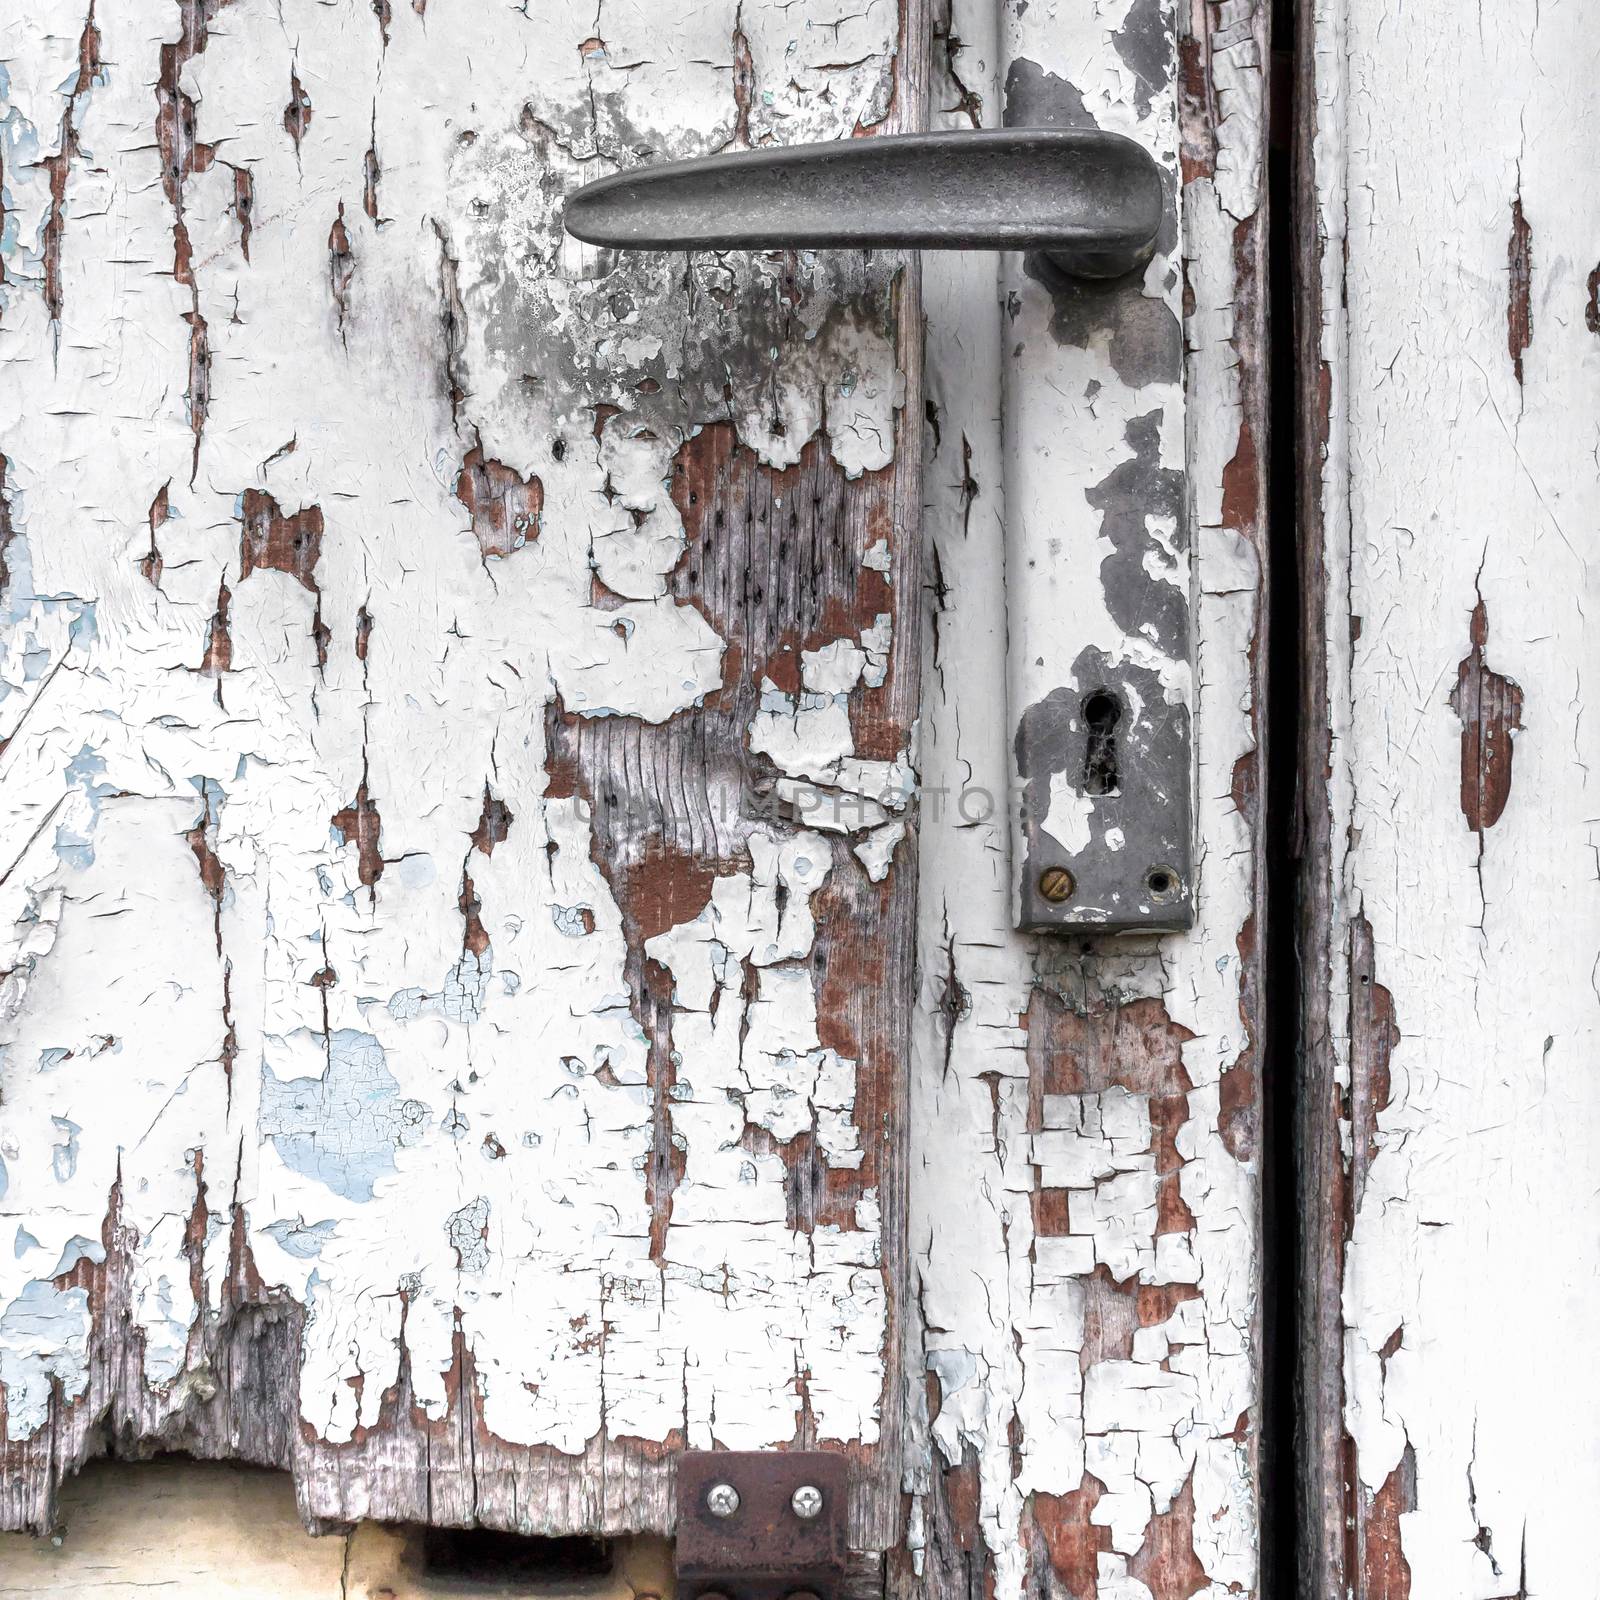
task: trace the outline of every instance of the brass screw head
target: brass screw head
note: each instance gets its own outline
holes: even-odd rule
[[[1071,872],[1064,867],[1057,866],[1046,869],[1041,875],[1038,884],[1039,893],[1050,903],[1061,903],[1070,898],[1076,889],[1075,880]]]
[[[796,1488],[791,1498],[791,1506],[797,1516],[804,1520],[811,1520],[820,1514],[823,1506],[823,1497],[821,1491],[813,1485],[805,1484]]]
[[[713,1484],[706,1494],[706,1507],[712,1515],[721,1518],[730,1517],[736,1513],[741,1503],[740,1495],[733,1485],[726,1483]]]

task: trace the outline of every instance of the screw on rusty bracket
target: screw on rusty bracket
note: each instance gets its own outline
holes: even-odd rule
[[[676,1567],[680,1600],[839,1600],[847,1557],[848,1475],[846,1458],[832,1452],[709,1452],[687,1452],[678,1457]]]

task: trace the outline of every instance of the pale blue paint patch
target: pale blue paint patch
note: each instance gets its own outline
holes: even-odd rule
[[[93,603],[71,595],[43,595],[36,593],[27,528],[27,494],[12,478],[7,490],[7,502],[13,533],[5,554],[8,581],[0,601],[0,635],[20,635],[23,685],[0,683],[0,700],[13,693],[26,693],[25,685],[39,682],[58,666],[48,645],[41,644],[33,630],[36,606],[48,615],[64,609],[69,615],[68,631],[70,647],[88,647],[97,637]],[[8,216],[0,235],[0,249],[13,282],[39,275],[13,270],[24,253],[18,249],[8,192],[0,185],[0,202]],[[6,146],[17,149],[12,118],[0,119],[0,170],[6,169]],[[0,285],[0,310],[7,300]]]
[[[90,819],[87,832],[81,833],[68,822],[57,826],[54,848],[57,856],[67,865],[82,871],[94,862],[94,853],[91,837],[97,825],[102,804],[119,791],[115,785],[99,781],[106,769],[104,759],[86,744],[65,768],[67,786],[80,788],[89,801]]]
[[[261,1072],[260,1129],[287,1165],[348,1199],[364,1202],[372,1198],[377,1180],[396,1172],[395,1151],[421,1139],[429,1108],[414,1100],[398,1101],[399,1084],[388,1068],[384,1050],[374,1035],[355,1029],[339,1029],[328,1037],[328,1066],[321,1077],[279,1081],[264,1063]]]
[[[408,852],[391,863],[386,864],[386,876],[392,872],[400,886],[409,890],[418,891],[426,889],[437,881],[438,873],[432,857],[425,852]]]
[[[203,824],[208,821],[214,825],[220,817],[227,798],[227,793],[216,779],[205,775],[191,775],[188,781],[205,803],[197,822]]]
[[[16,1231],[14,1243],[14,1259],[20,1259],[31,1249],[38,1248],[40,1242],[23,1226],[19,1224]]]
[[[40,1051],[38,1069],[42,1074],[52,1071],[64,1061],[71,1057],[73,1053],[70,1049],[63,1047],[51,1047]]]
[[[31,548],[25,532],[26,496],[21,487],[8,481],[7,495],[14,534],[6,550],[6,562],[9,579],[3,616],[7,623],[16,624],[25,620],[36,597],[31,564]]]
[[[492,949],[487,949],[480,955],[466,950],[446,974],[440,992],[434,993],[417,986],[408,986],[394,992],[385,1005],[392,1020],[403,1023],[414,1021],[421,1017],[438,1017],[468,1025],[478,1022],[485,1009],[493,967]]]
[[[77,77],[76,67],[65,79],[59,87],[57,92],[65,99],[76,99],[75,88]],[[105,87],[109,81],[109,70],[102,62],[91,77],[88,87]],[[83,154],[92,159],[92,152],[84,150]]]
[[[74,1269],[80,1262],[86,1260],[98,1265],[105,1261],[105,1250],[102,1242],[80,1235],[74,1235],[65,1245],[56,1266],[48,1276],[52,1279],[58,1279]]]
[[[7,1440],[17,1442],[29,1438],[48,1421],[52,1384],[59,1383],[64,1399],[71,1403],[86,1390],[88,1378],[89,1299],[84,1288],[59,1289],[46,1280],[30,1281],[0,1315],[0,1384],[6,1395]]]
[[[480,956],[467,950],[447,975],[440,1002],[443,1014],[451,1020],[469,1024],[476,1022],[482,1014],[492,969],[492,949],[486,949]]]
[[[480,1196],[451,1214],[447,1220],[446,1231],[450,1243],[457,1253],[459,1270],[475,1275],[481,1274],[490,1263],[490,1251],[486,1237],[490,1208],[488,1198]]]
[[[260,1230],[270,1237],[287,1253],[299,1259],[309,1259],[319,1255],[323,1248],[336,1234],[338,1225],[336,1221],[329,1219],[307,1224],[301,1216],[292,1221],[281,1220],[273,1223]]]
[[[419,987],[408,987],[394,992],[387,1004],[387,1010],[393,1019],[400,1022],[412,1021],[422,1014],[429,1001],[428,993]]]
[[[938,1377],[943,1394],[950,1395],[958,1393],[977,1379],[977,1357],[963,1347],[930,1351],[926,1357],[927,1368]]]
[[[70,597],[62,597],[53,603],[67,604],[73,607],[75,613],[68,628],[69,640],[73,648],[86,649],[99,639],[95,601],[80,601]]]
[[[57,1132],[57,1140],[52,1152],[52,1169],[58,1183],[68,1183],[76,1173],[79,1152],[78,1135],[82,1132],[81,1127],[70,1119],[52,1115],[51,1120]]]
[[[0,285],[0,305],[10,306],[12,296],[7,292],[10,285],[28,281],[36,283],[43,278],[37,247],[30,251],[22,245],[20,221],[23,209],[10,185],[0,184],[0,254],[5,260],[5,283]],[[29,170],[39,164],[41,146],[36,127],[23,114],[20,108],[10,104],[10,76],[4,65],[0,63],[0,101],[8,102],[5,114],[0,120],[0,172],[11,173]]]

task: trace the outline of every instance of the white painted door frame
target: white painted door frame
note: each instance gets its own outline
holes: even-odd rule
[[[1591,698],[1600,584],[1593,552],[1600,378],[1600,201],[1585,174],[1600,125],[1591,12],[1579,5],[1517,0],[1482,11],[1322,0],[1302,11],[1300,45],[1302,594],[1307,655],[1302,750],[1304,862],[1303,1377],[1306,1411],[1304,1594],[1414,1600],[1600,1594],[1589,1537],[1600,1480],[1600,1392],[1579,1353],[1590,1341],[1600,1280],[1593,1146],[1596,1126],[1597,788],[1600,753]]]

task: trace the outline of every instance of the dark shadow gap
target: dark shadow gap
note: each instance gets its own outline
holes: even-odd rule
[[[604,1578],[612,1572],[616,1561],[610,1540],[580,1536],[525,1536],[493,1529],[422,1526],[415,1530],[418,1564],[422,1576],[462,1583],[494,1586],[561,1583]]]
[[[1302,647],[1297,504],[1298,393],[1295,334],[1295,217],[1293,152],[1296,10],[1294,0],[1272,0],[1267,176],[1268,468],[1267,476],[1268,634],[1265,801],[1265,862],[1266,948],[1263,1013],[1262,1330],[1261,1594],[1275,1599],[1295,1594],[1306,1553],[1297,1492],[1298,1378],[1301,1336],[1297,1299],[1302,1244],[1297,1189],[1296,1135],[1301,1028],[1296,937],[1299,867],[1296,823]]]

